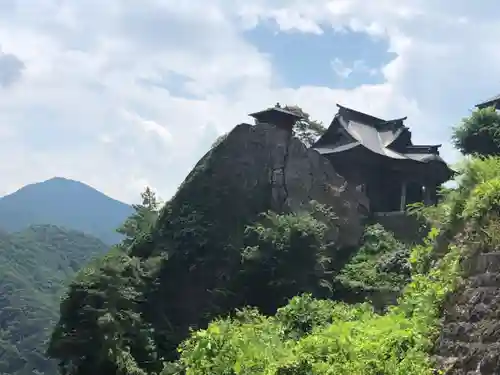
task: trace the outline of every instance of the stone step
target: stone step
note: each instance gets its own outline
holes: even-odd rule
[[[499,306],[490,305],[479,302],[478,304],[472,305],[463,304],[455,305],[449,307],[444,314],[445,320],[448,322],[477,322],[484,319],[489,320],[500,320],[500,310]]]
[[[484,273],[489,272],[496,273],[500,273],[500,254],[499,250],[494,252],[486,253],[482,253],[474,257],[468,262],[464,265],[464,270],[466,274],[471,275],[475,275]]]
[[[439,341],[437,349],[438,354],[443,357],[456,357],[461,358],[477,354],[478,353],[497,353],[500,357],[500,342],[490,343],[476,343],[478,342],[471,343],[451,340],[443,339]]]
[[[439,369],[443,371],[442,373],[449,375],[496,375],[500,374],[500,356],[493,350],[489,352],[487,352],[485,356],[474,354],[464,357],[456,357],[452,356],[448,357],[444,356],[432,356]]]
[[[481,303],[487,305],[493,305],[495,308],[500,305],[500,288],[495,286],[490,286],[488,287],[480,287],[472,288],[468,287],[464,288],[462,292],[454,298],[454,302],[459,305],[465,304],[472,307],[474,305]]]
[[[487,273],[478,274],[469,278],[467,282],[467,285],[472,288],[473,287],[496,287],[500,288],[500,272],[498,273],[487,272]]]
[[[479,342],[484,344],[500,342],[500,321],[496,320],[483,320],[475,323],[469,322],[455,322],[445,323],[441,333],[441,339],[449,340],[457,342],[470,343]]]

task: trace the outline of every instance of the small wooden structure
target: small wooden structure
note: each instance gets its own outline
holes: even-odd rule
[[[275,107],[268,108],[262,111],[250,114],[248,115],[254,118],[256,124],[262,123],[266,123],[274,125],[278,127],[286,130],[292,132],[295,124],[299,121],[303,119],[303,117],[293,112],[280,107],[278,102]]]

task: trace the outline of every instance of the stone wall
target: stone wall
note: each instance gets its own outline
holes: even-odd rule
[[[489,252],[482,252],[463,263],[466,275],[465,281],[447,302],[444,311],[444,325],[436,346],[436,356],[440,368],[446,370],[445,375],[491,375],[500,374],[500,250]]]

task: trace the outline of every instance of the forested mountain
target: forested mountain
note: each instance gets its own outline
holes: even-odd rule
[[[20,232],[9,234],[0,231],[0,374],[19,375],[31,375],[39,373],[50,375],[57,373],[54,366],[45,356],[46,342],[58,318],[59,300],[75,273],[93,258],[105,254],[110,247],[98,239],[80,232],[49,225],[39,225],[30,227]]]
[[[0,228],[10,232],[20,231],[31,225],[48,224],[60,226],[84,232],[100,239],[107,244],[114,244],[121,240],[122,236],[115,231],[133,211],[131,206],[111,198],[91,187],[80,182],[63,178],[53,178],[49,180],[25,186],[17,191],[0,199]]]

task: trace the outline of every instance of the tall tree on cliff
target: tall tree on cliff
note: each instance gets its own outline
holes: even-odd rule
[[[479,154],[485,156],[496,155],[500,155],[500,115],[493,106],[488,108],[480,109],[475,110],[470,116],[463,119],[453,130],[452,140],[455,147],[465,155]]]
[[[137,237],[142,233],[147,233],[157,220],[162,203],[157,197],[155,192],[149,187],[145,187],[145,191],[141,193],[142,203],[132,205],[135,211],[117,230],[117,232],[124,235],[124,239],[121,245],[126,247],[132,244]]]
[[[326,130],[322,122],[311,119],[309,114],[297,105],[288,105],[283,108],[294,113],[301,116],[304,119],[299,121],[295,124],[294,131],[294,135],[302,141],[306,146],[310,147]]]

